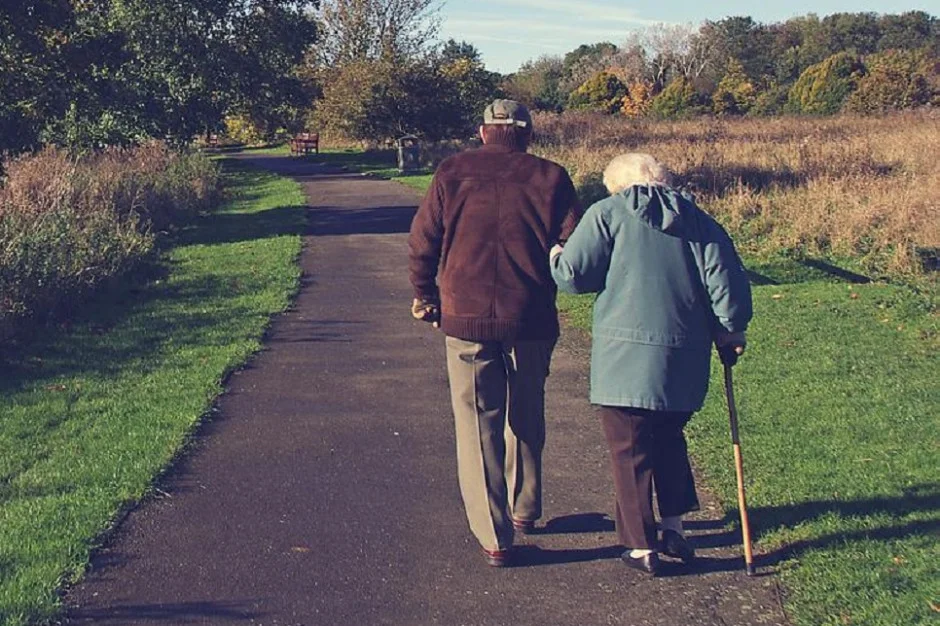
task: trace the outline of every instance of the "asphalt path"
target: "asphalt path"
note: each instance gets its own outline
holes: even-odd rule
[[[715,503],[703,494],[703,510],[689,525],[702,558],[694,568],[670,567],[663,578],[652,579],[621,565],[611,515],[613,503],[606,448],[598,419],[587,401],[588,338],[566,329],[555,353],[547,389],[548,441],[545,454],[545,513],[539,534],[521,538],[519,566],[503,569],[488,568],[467,526],[457,486],[454,435],[447,388],[443,335],[409,316],[411,292],[407,276],[407,231],[419,199],[415,192],[393,182],[332,170],[305,159],[254,156],[251,163],[298,179],[309,199],[309,228],[304,240],[302,287],[292,308],[273,322],[262,352],[231,378],[209,421],[200,428],[189,451],[161,481],[155,494],[129,514],[95,557],[84,581],[66,594],[67,624],[146,625],[202,624],[276,626],[353,625],[731,625],[785,624],[774,576],[745,578],[736,536],[727,531]]]

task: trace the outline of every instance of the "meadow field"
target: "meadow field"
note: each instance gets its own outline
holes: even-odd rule
[[[841,258],[875,275],[922,273],[925,264],[935,266],[940,243],[940,205],[935,194],[940,185],[940,112],[928,111],[873,117],[742,119],[707,118],[673,122],[630,121],[623,118],[588,114],[540,115],[535,119],[536,139],[533,152],[569,167],[586,203],[604,195],[599,175],[613,156],[628,151],[648,152],[666,164],[709,211],[729,229],[746,253],[761,255],[792,254]]]

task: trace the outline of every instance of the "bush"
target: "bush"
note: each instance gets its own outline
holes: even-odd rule
[[[925,51],[891,50],[865,58],[867,73],[859,82],[857,90],[851,94],[845,104],[845,109],[852,112],[871,114],[917,107],[930,103],[933,95],[930,82],[936,66],[929,58]]]
[[[664,90],[653,99],[650,106],[650,112],[656,117],[663,119],[678,119],[690,117],[703,112],[702,102],[692,83],[686,79],[680,77],[669,83]]]
[[[742,115],[749,112],[755,103],[755,88],[748,78],[740,62],[732,58],[729,63],[726,73],[719,83],[712,97],[713,109],[716,114],[735,115]]]
[[[785,110],[788,98],[788,87],[784,85],[780,85],[772,82],[758,92],[754,99],[754,102],[748,111],[748,116],[762,116],[766,117],[778,115]]]
[[[620,111],[625,117],[636,118],[642,117],[648,113],[652,99],[652,87],[646,83],[641,81],[637,81],[629,85],[627,95],[623,97]]]
[[[864,75],[865,69],[858,57],[845,51],[831,56],[821,62],[806,69],[790,90],[787,105],[788,112],[800,114],[827,115],[838,112]]]
[[[622,106],[624,97],[628,95],[628,89],[621,80],[611,73],[602,71],[589,78],[570,95],[568,105],[570,109],[593,110],[609,113],[616,113]]]
[[[210,206],[217,200],[219,185],[218,168],[202,155],[180,155],[156,143],[132,149],[112,149],[79,160],[56,148],[47,148],[35,156],[24,156],[4,164],[6,176],[0,189],[0,339],[9,336],[15,323],[25,320],[42,322],[62,314],[94,290],[128,273],[151,255],[159,232]]]

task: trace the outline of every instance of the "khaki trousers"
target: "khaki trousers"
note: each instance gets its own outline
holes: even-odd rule
[[[555,340],[477,343],[447,336],[446,347],[448,371],[456,431],[458,478],[469,526],[483,548],[488,550],[509,549],[513,540],[512,518],[533,521],[541,517],[542,455],[545,441],[544,388]]]

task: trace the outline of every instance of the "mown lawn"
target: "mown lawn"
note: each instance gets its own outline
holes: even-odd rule
[[[896,626],[935,623],[940,611],[940,434],[940,317],[935,309],[936,281],[921,281],[917,287],[865,282],[865,278],[823,259],[746,259],[754,287],[755,312],[747,353],[734,371],[751,522],[761,570],[778,570],[787,588],[786,609],[794,623],[803,626]],[[688,428],[691,452],[706,484],[724,503],[728,525],[738,525],[736,486],[721,366],[715,358],[707,403]],[[559,306],[568,324],[589,330],[593,296],[559,296]],[[418,189],[427,189],[428,176],[409,181]],[[369,162],[356,166],[368,171]]]
[[[373,150],[366,152],[360,150],[331,148],[327,147],[321,149],[320,154],[313,154],[295,158],[302,158],[312,162],[323,163],[384,178],[392,179],[422,192],[426,190],[431,180],[433,172],[429,170],[422,170],[404,173],[397,170],[397,151],[392,149]],[[246,152],[253,154],[264,154],[289,155],[289,147],[285,145],[267,148],[251,149]]]
[[[298,184],[242,168],[233,163],[225,166],[227,189],[234,197],[221,211],[203,217],[178,235],[162,257],[154,279],[92,303],[68,332],[52,332],[0,361],[0,625],[13,626],[51,619],[61,610],[57,590],[83,573],[89,554],[122,511],[148,493],[154,477],[166,468],[222,390],[223,379],[259,349],[261,337],[272,315],[286,308],[298,285],[299,271],[296,260],[300,251],[305,201]]]

